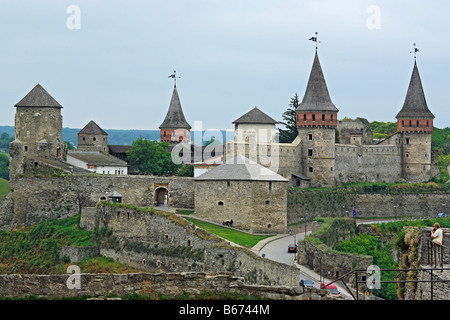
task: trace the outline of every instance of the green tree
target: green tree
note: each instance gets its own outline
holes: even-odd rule
[[[161,176],[164,175],[171,175],[176,174],[181,165],[175,163],[172,159],[172,154],[168,151],[169,145],[167,142],[160,142],[153,140],[147,140],[146,138],[140,137],[132,143],[132,147],[127,152],[131,168],[136,169],[143,174],[149,174]]]
[[[0,178],[2,178],[6,180],[9,180],[9,158],[8,154],[4,153],[0,153]]]
[[[279,143],[290,143],[296,138],[298,134],[296,122],[296,109],[299,104],[299,99],[297,93],[295,95],[291,100],[288,110],[282,114],[283,121],[280,123],[284,125],[285,129],[279,129]]]
[[[190,177],[194,177],[194,169],[193,165],[189,164],[182,166],[179,170],[177,175],[179,176]]]

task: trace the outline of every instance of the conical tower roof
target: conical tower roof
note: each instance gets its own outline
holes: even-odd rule
[[[411,78],[406,97],[404,103],[403,107],[397,115],[396,117],[397,119],[402,118],[411,119],[409,118],[417,119],[415,118],[426,119],[434,119],[435,117],[428,108],[423,89],[420,76],[416,62],[415,62]]]
[[[39,107],[60,108],[64,108],[39,84],[38,83],[26,96],[15,105],[15,107]]]
[[[323,73],[318,56],[317,52],[316,52],[311,72],[305,94],[303,100],[296,110],[302,112],[312,111],[310,112],[318,111],[337,112],[339,111],[336,107],[331,100]]]
[[[163,122],[159,128],[162,129],[189,129],[190,131],[191,127],[186,120],[182,110],[180,101],[176,86],[175,85],[173,92],[169,107],[169,109]]]
[[[79,134],[83,134],[100,135],[108,135],[103,129],[98,126],[95,122],[91,120],[80,132],[79,130]]]

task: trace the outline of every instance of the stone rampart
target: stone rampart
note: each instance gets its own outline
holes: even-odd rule
[[[341,190],[333,190],[329,191],[317,190],[304,190],[292,188],[288,190],[288,224],[290,224],[302,221],[304,215],[309,220],[319,217],[352,217],[352,210],[355,205],[357,209],[357,217],[361,218],[382,217],[431,217],[443,211],[444,203],[446,208],[450,207],[450,190],[425,193],[413,193],[407,191],[403,193],[360,193]]]
[[[122,274],[90,274],[68,275],[22,275],[16,274],[0,275],[0,298],[22,298],[32,295],[42,298],[52,299],[69,298],[96,297],[105,298],[111,296],[125,297],[132,294],[141,294],[153,296],[158,299],[158,293],[173,299],[186,293],[192,296],[207,292],[230,293],[238,293],[270,300],[307,300],[334,299],[326,291],[313,288],[273,286],[263,286],[251,285],[244,283],[243,279],[230,273],[201,273],[187,272],[185,273],[144,273]],[[78,287],[76,276],[80,281]]]
[[[32,225],[50,219],[69,217],[80,213],[83,207],[94,207],[103,196],[106,201],[107,194],[116,191],[123,195],[122,202],[142,207],[149,206],[155,206],[157,202],[157,190],[164,187],[168,192],[168,205],[177,208],[194,208],[194,190],[192,178],[180,177],[130,176],[95,175],[97,174],[79,175],[74,174],[60,177],[15,177],[14,186],[9,195],[10,204],[4,208],[0,208],[0,228],[7,228],[13,225]]]
[[[247,283],[258,284],[295,286],[299,278],[299,270],[295,267],[283,264],[260,257],[246,248],[232,246],[222,239],[200,228],[180,217],[171,213],[133,208],[118,204],[103,203],[98,206],[96,217],[92,217],[92,213],[89,209],[91,223],[87,224],[91,227],[111,229],[114,239],[100,249],[101,254],[134,267],[151,272],[176,272],[195,271],[218,272],[232,272],[244,278]],[[85,220],[82,214],[81,221]]]

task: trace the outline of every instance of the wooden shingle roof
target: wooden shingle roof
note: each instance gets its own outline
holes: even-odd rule
[[[15,107],[38,107],[59,108],[64,108],[38,83],[26,96],[15,105]]]
[[[162,129],[186,129],[190,130],[192,128],[186,120],[182,110],[180,101],[176,86],[174,88],[172,96],[170,103],[169,109],[163,122],[159,128]]]
[[[233,120],[233,124],[241,124],[245,123],[252,124],[277,124],[278,122],[260,110],[256,107],[251,110],[239,118],[234,121]]]
[[[402,108],[396,117],[397,119],[402,118],[407,118],[434,119],[435,117],[428,108],[423,89],[420,76],[416,62],[415,62],[410,82],[404,104]]]
[[[326,83],[320,63],[317,52],[316,52],[312,68],[306,90],[304,97],[302,101],[299,105],[296,110],[302,112],[326,111],[331,112],[338,112],[338,110],[331,100]]]

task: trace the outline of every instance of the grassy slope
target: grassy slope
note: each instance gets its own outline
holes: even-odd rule
[[[254,235],[245,233],[229,227],[224,227],[209,223],[198,220],[191,218],[186,218],[186,220],[193,222],[195,225],[221,237],[237,244],[245,246],[252,247],[257,244],[261,240],[269,237],[272,235]]]

